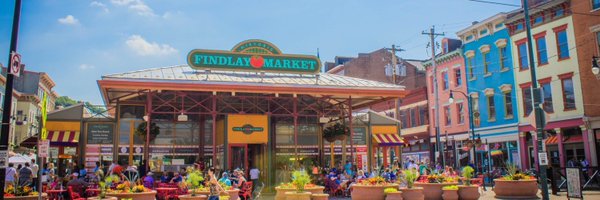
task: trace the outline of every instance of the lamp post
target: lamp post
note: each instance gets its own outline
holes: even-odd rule
[[[459,93],[465,96],[465,98],[467,98],[469,110],[469,125],[471,133],[472,140],[475,141],[476,139],[476,135],[474,129],[473,113],[472,106],[472,100],[471,96],[461,91],[454,90],[450,90],[449,104],[454,102],[453,93],[454,92],[455,92]],[[473,159],[474,163],[477,163],[476,159],[477,159],[476,151],[473,148],[473,153],[474,157]]]

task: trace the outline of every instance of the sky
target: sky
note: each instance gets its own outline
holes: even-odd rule
[[[18,49],[27,70],[47,72],[56,83],[55,91],[60,95],[97,104],[104,104],[96,82],[104,75],[152,68],[186,64],[186,54],[193,49],[207,49],[228,50],[241,41],[249,39],[263,39],[275,44],[285,53],[317,55],[317,48],[322,62],[333,61],[335,56],[355,56],[359,53],[367,53],[394,44],[406,50],[397,54],[404,59],[425,59],[431,56],[427,48],[429,37],[420,33],[436,26],[436,32],[444,32],[446,37],[456,38],[456,32],[467,27],[474,21],[481,21],[498,13],[512,11],[514,7],[479,3],[466,0],[273,0],[231,0],[227,1],[203,0],[24,0],[22,6],[20,28],[18,36]],[[0,64],[7,65],[15,0],[1,0],[0,5]],[[521,0],[495,0],[504,3],[519,4]]]

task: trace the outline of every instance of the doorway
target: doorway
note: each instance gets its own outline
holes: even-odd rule
[[[262,144],[229,144],[229,158],[228,165],[230,170],[239,169],[243,169],[249,181],[250,177],[249,170],[254,167],[255,167],[260,171],[259,178],[262,181],[266,180],[266,145]]]

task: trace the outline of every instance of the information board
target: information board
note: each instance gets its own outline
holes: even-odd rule
[[[568,167],[566,168],[567,186],[567,197],[570,198],[582,198],[581,183],[580,185],[581,178],[580,180],[581,169],[577,167]]]
[[[87,144],[113,144],[114,128],[113,124],[107,123],[89,123],[87,127]]]

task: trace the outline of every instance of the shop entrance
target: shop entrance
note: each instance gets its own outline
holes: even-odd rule
[[[248,179],[250,178],[249,172],[252,168],[256,167],[260,172],[266,172],[266,145],[262,144],[229,144],[229,158],[228,163],[229,169],[243,169]],[[260,179],[264,178],[264,173],[260,173]]]

